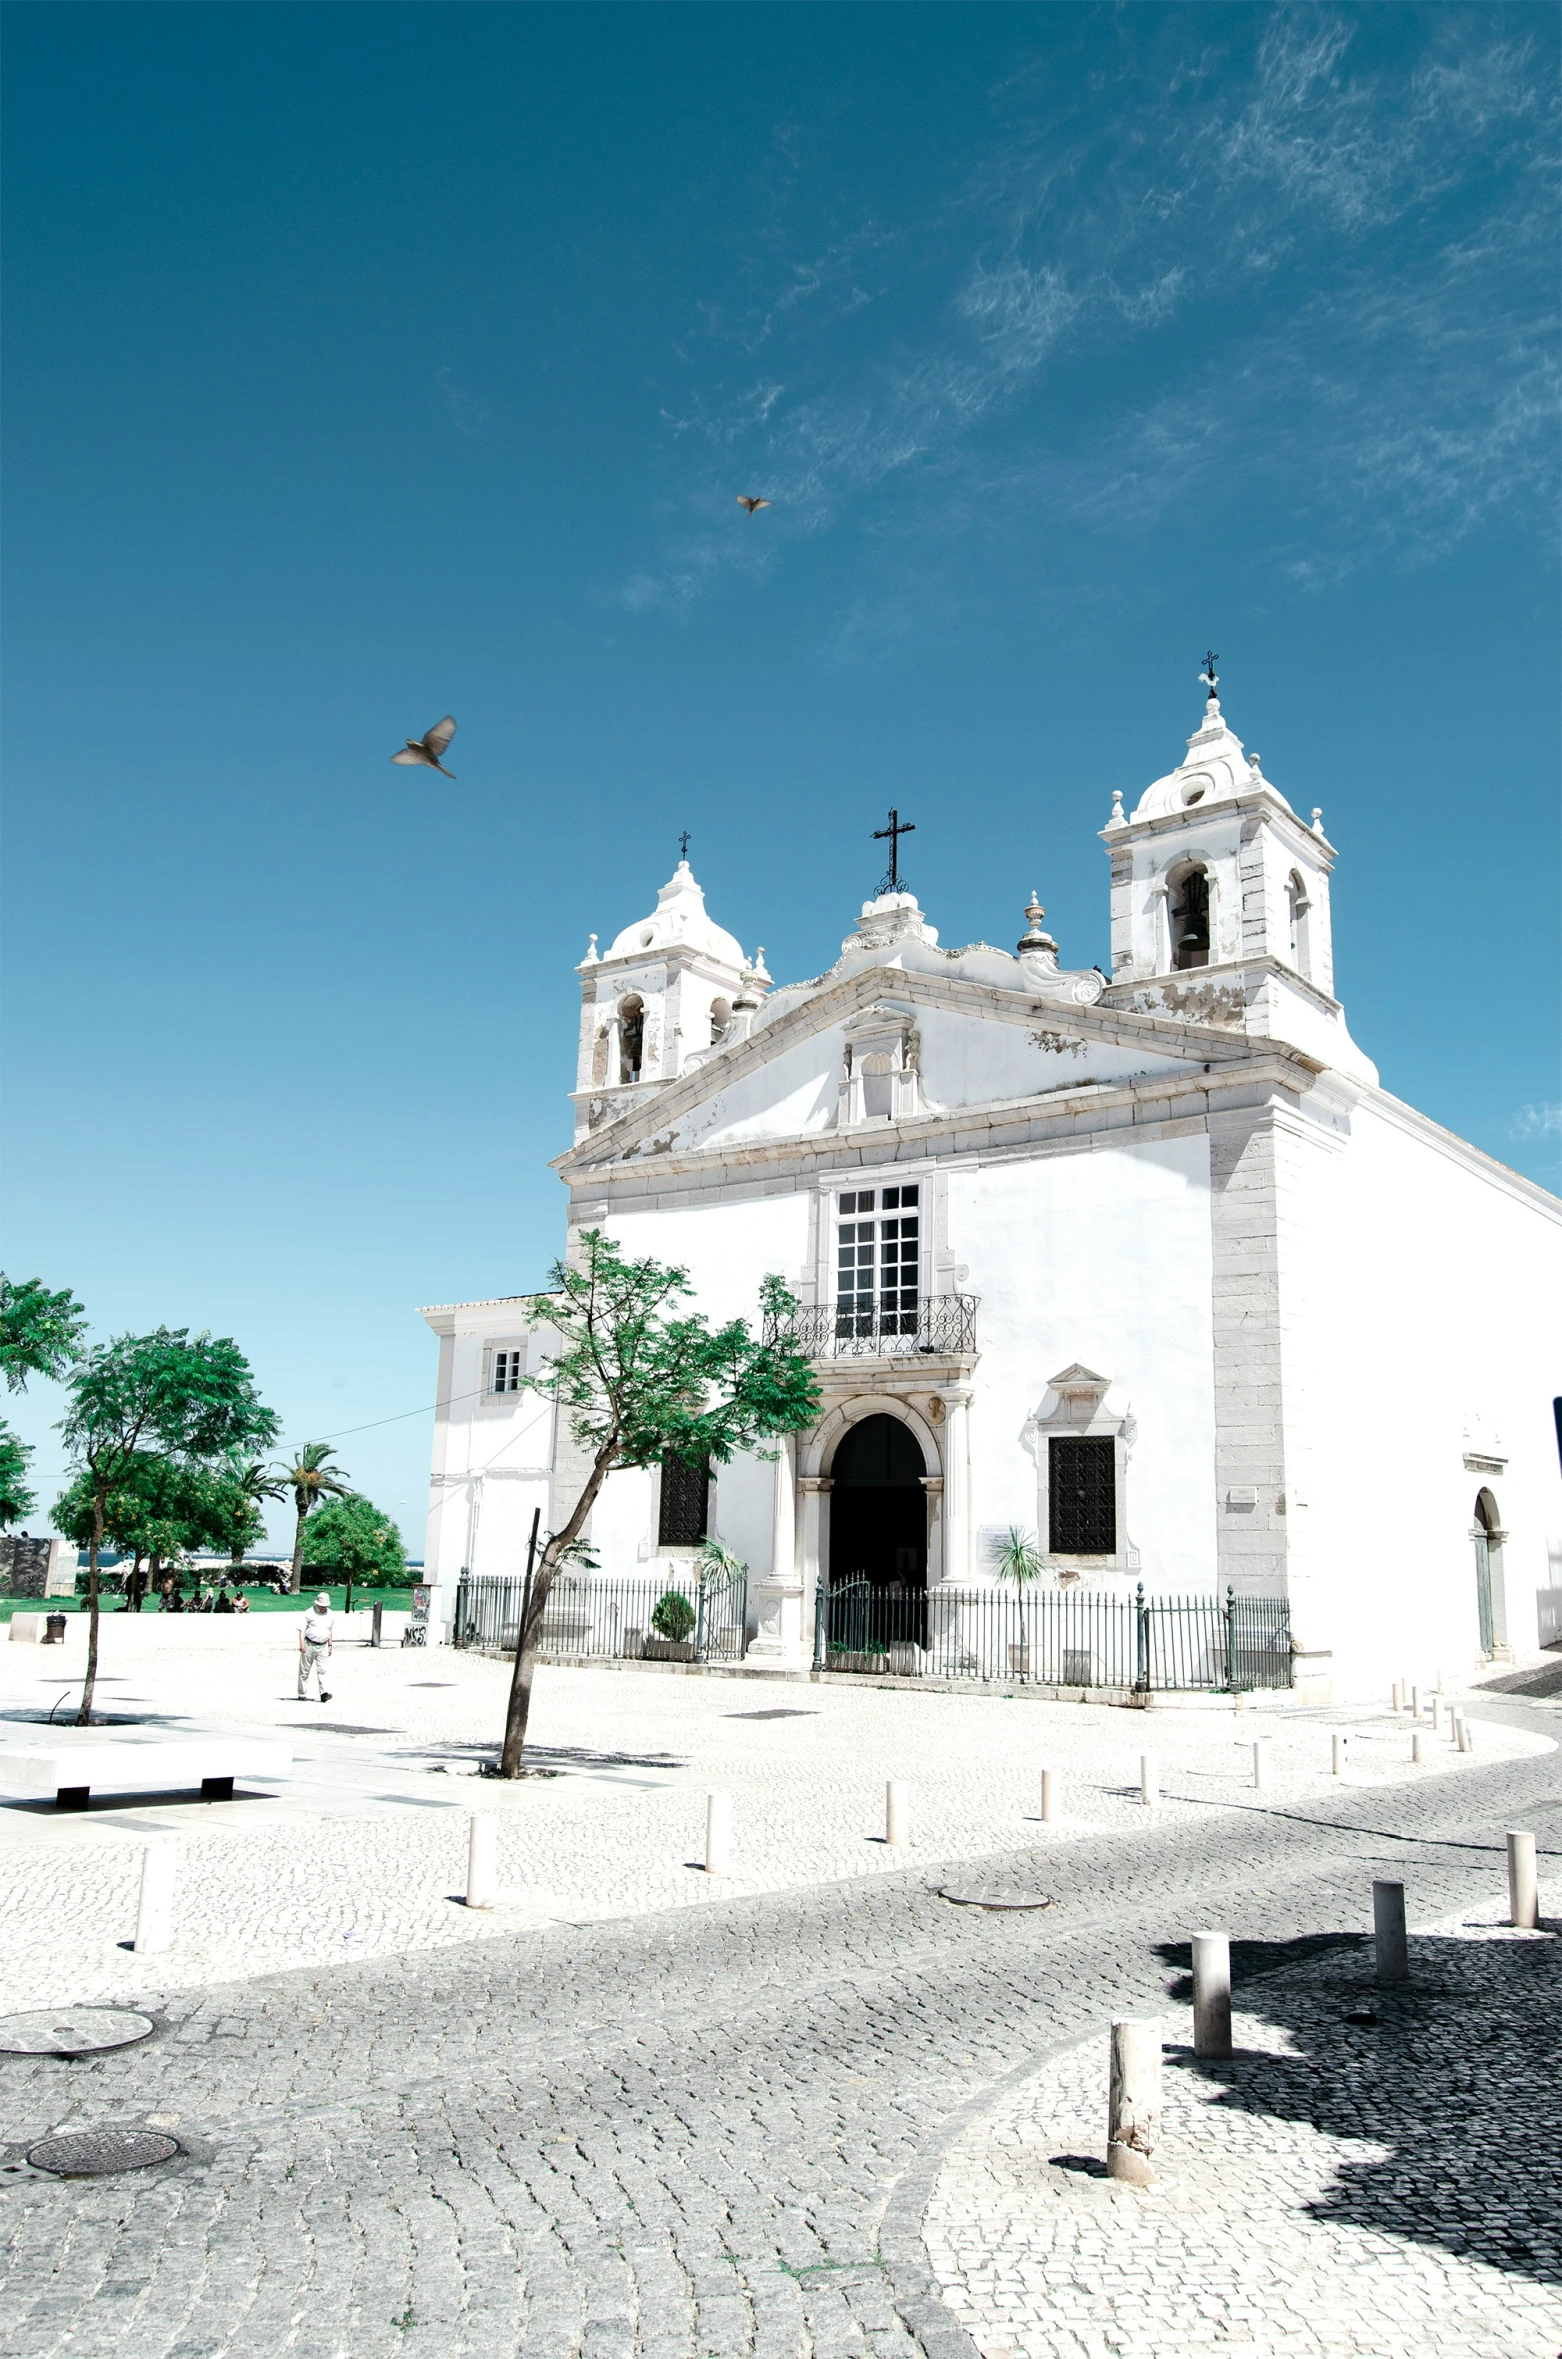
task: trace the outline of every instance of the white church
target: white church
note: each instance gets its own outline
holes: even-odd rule
[[[1529,1648],[1562,1580],[1562,1486],[1552,1400],[1562,1391],[1562,1203],[1382,1090],[1333,990],[1329,844],[1319,809],[1302,819],[1223,719],[1211,668],[1205,712],[1180,764],[1106,819],[1112,974],[1067,968],[1033,898],[1016,947],[944,947],[910,891],[891,888],[865,906],[828,973],[780,987],[711,916],[685,860],[645,916],[583,959],[574,1141],[559,1163],[570,1223],[685,1268],[711,1317],[756,1316],[761,1278],[778,1271],[803,1304],[795,1326],[824,1394],[820,1422],[774,1457],[610,1476],[590,1527],[601,1576],[685,1571],[702,1535],[715,1535],[749,1567],[747,1663],[786,1671],[812,1662],[818,1582],[854,1576],[910,1594],[983,1588],[1003,1534],[1032,1535],[1043,1589],[1287,1600],[1297,1695],[1318,1702]],[[503,1297],[424,1310],[441,1345],[427,1555],[436,1624],[450,1625],[459,1574],[517,1573],[535,1508],[545,1529],[565,1520],[577,1478],[547,1402],[519,1384],[548,1354],[547,1297]]]

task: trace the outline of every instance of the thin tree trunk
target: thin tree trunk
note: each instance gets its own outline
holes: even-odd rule
[[[559,1563],[578,1537],[617,1453],[616,1433],[598,1456],[586,1484],[564,1528],[549,1539],[536,1570],[528,1611],[523,1613],[508,1703],[505,1732],[497,1774],[506,1779],[520,1778],[540,1627]]]
[[[89,1588],[88,1592],[89,1632],[87,1663],[81,1704],[77,1717],[77,1726],[90,1726],[98,1659],[100,1609],[99,1604],[99,1552],[104,1532],[104,1492],[106,1485],[95,1490],[93,1535],[89,1547]]]
[[[303,1559],[304,1527],[308,1507],[301,1506],[298,1510],[289,1586],[292,1594],[300,1593]]]

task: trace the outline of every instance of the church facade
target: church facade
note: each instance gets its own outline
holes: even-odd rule
[[[1324,1700],[1536,1644],[1536,1595],[1562,1585],[1562,1495],[1552,1403],[1562,1386],[1562,1204],[1383,1091],[1334,994],[1329,885],[1335,858],[1318,810],[1301,819],[1226,724],[1211,679],[1204,715],[1179,766],[1106,821],[1112,973],[1067,968],[1033,898],[1015,948],[944,948],[911,892],[890,889],[865,906],[827,974],[782,987],[712,919],[685,860],[649,914],[583,960],[574,1143],[559,1160],[571,1231],[601,1227],[630,1250],[684,1266],[711,1317],[755,1316],[763,1275],[785,1277],[825,1401],[819,1423],[776,1457],[611,1476],[591,1522],[603,1574],[686,1565],[702,1531],[718,1535],[750,1568],[750,1663],[805,1666],[820,1575],[917,1588],[985,1586],[1006,1533],[1032,1534],[1047,1586],[1286,1598],[1300,1694]],[[545,1296],[428,1308],[441,1348],[427,1564],[448,1625],[457,1574],[517,1570],[535,1508],[548,1529],[567,1514],[579,1472],[546,1404],[520,1382],[548,1351]]]

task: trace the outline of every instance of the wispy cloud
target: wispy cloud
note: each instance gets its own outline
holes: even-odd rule
[[[1304,580],[1364,562],[1425,558],[1503,509],[1543,517],[1556,496],[1555,90],[1506,14],[1451,9],[1427,17],[1420,51],[1394,65],[1362,53],[1356,19],[1321,8],[1240,18],[1244,48],[1210,52],[1169,11],[1153,57],[1129,43],[1108,86],[1065,106],[1054,74],[1018,74],[998,93],[990,145],[893,235],[871,220],[799,246],[793,218],[803,179],[796,140],[777,140],[774,214],[731,289],[707,297],[680,348],[690,391],[664,418],[677,482],[657,541],[615,595],[630,609],[686,607],[723,574],[763,580],[797,539],[821,535],[849,514],[885,547],[885,613],[903,613],[909,548],[1024,512],[1101,529],[1138,528],[1195,500],[1217,472],[1264,489],[1284,522],[1270,560]],[[737,489],[761,490],[776,503],[754,535],[733,530],[727,509]],[[873,588],[859,578],[845,631],[860,641]]]
[[[1519,1110],[1511,1126],[1512,1134],[1515,1138],[1532,1139],[1550,1136],[1562,1136],[1562,1102],[1527,1104]]]

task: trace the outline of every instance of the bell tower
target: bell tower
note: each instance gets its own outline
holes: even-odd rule
[[[709,918],[701,891],[685,857],[660,892],[651,915],[621,930],[605,955],[598,955],[595,934],[579,967],[582,1005],[575,1098],[577,1139],[625,1111],[632,1102],[700,1063],[746,1031],[768,982],[761,949],[751,965],[737,940]]]
[[[1221,714],[1213,653],[1199,679],[1205,691],[1204,714],[1177,769],[1150,784],[1129,816],[1118,791],[1102,835],[1110,856],[1112,975],[1106,1002],[1272,1035],[1375,1080],[1377,1074],[1350,1039],[1334,987],[1329,885],[1336,852],[1323,833],[1321,809],[1304,825]]]

